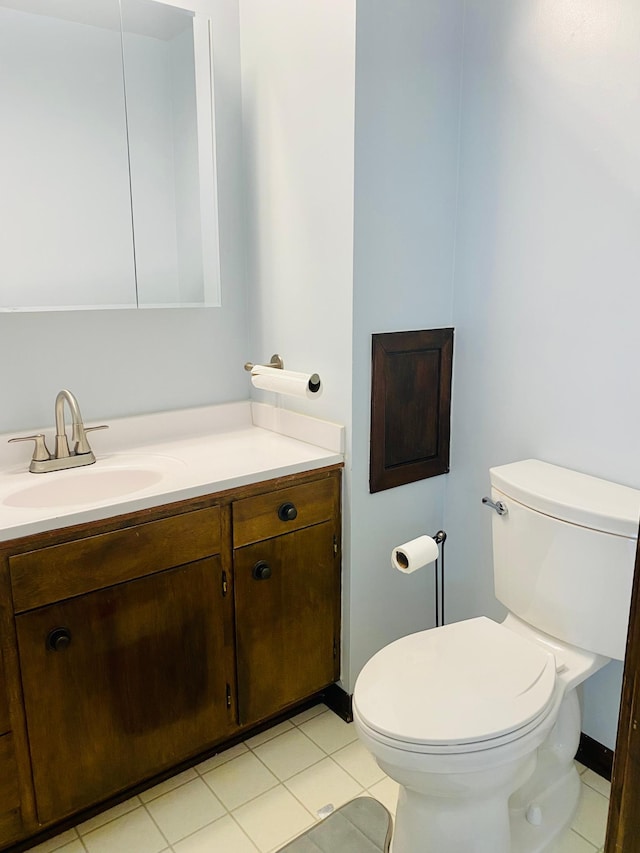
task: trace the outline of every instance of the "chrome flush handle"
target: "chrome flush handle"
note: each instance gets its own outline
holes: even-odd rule
[[[487,506],[493,509],[501,516],[508,514],[508,509],[506,505],[501,501],[494,502],[488,497],[482,497],[482,503]]]

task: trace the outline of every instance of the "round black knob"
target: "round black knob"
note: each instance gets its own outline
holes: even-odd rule
[[[290,502],[285,502],[279,507],[278,512],[278,517],[283,521],[290,521],[294,520],[297,516],[297,510],[294,504]]]
[[[63,651],[70,645],[71,639],[71,634],[68,629],[59,627],[52,630],[49,633],[46,640],[46,646],[49,650],[56,651]]]
[[[252,574],[253,578],[257,580],[266,580],[270,578],[272,574],[271,568],[266,561],[261,560],[256,563],[253,569]]]

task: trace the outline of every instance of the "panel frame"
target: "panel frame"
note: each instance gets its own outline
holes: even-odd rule
[[[370,493],[377,492],[449,472],[451,398],[454,328],[449,328],[372,334],[371,432],[370,453]],[[429,418],[432,428],[430,432],[417,422],[415,411],[409,412],[405,422],[396,412],[398,400],[408,403],[411,409],[435,406],[435,414]],[[412,378],[414,384],[408,388],[403,384],[408,377],[395,369],[394,359],[399,356],[413,356],[419,366],[422,359],[423,365]],[[392,462],[391,458],[404,454],[404,461]],[[433,451],[425,450],[426,445],[432,446]],[[435,372],[433,368],[434,357],[437,362]]]

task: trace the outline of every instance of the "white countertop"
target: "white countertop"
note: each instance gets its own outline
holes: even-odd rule
[[[110,420],[109,429],[88,434],[96,459],[95,465],[41,474],[27,472],[32,450],[32,443],[6,444],[13,435],[0,435],[0,541],[105,518],[343,462],[344,428],[339,425],[268,406],[245,402]],[[51,450],[55,429],[42,429]]]

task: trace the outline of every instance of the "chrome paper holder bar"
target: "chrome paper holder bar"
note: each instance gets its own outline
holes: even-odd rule
[[[245,363],[244,367],[244,371],[251,372],[255,366],[256,367],[262,366],[269,367],[277,369],[284,369],[284,362],[282,358],[277,354],[273,354],[270,362],[266,365],[259,365],[249,362]]]

